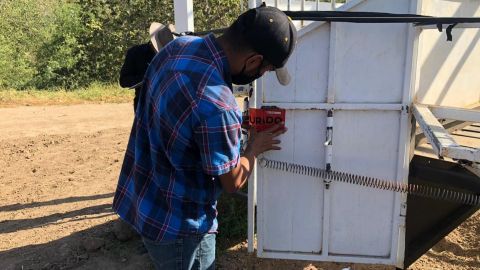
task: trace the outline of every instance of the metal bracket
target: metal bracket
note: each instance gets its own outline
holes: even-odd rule
[[[407,204],[405,203],[401,203],[400,212],[400,216],[405,217],[406,217],[407,213]]]
[[[435,116],[426,105],[414,104],[413,112],[416,119],[433,149],[439,157],[448,157],[457,160],[464,160],[474,162],[480,162],[480,149],[462,146],[460,146],[438,121],[436,117],[465,121],[480,122],[480,112],[478,111],[451,108],[447,107],[434,107]]]
[[[460,164],[469,171],[476,175],[476,176],[480,177],[480,164],[478,163],[473,163],[469,164]]]
[[[327,111],[327,115],[326,136],[326,140],[324,144],[325,148],[326,156],[326,172],[330,172],[331,170],[332,155],[333,135],[333,109],[331,109]],[[329,189],[331,181],[331,180],[324,179],[325,187],[327,189]]]

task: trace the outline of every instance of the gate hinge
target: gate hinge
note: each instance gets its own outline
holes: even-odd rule
[[[407,204],[405,203],[401,203],[400,210],[400,216],[405,217],[406,217],[407,213]]]

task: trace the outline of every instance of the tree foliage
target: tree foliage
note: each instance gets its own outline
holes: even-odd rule
[[[204,31],[226,27],[230,25],[241,13],[247,10],[248,6],[248,1],[230,0],[200,0],[198,1],[193,1],[194,5],[194,11],[195,31]]]
[[[85,74],[82,73],[82,65],[87,59],[85,52],[85,45],[82,41],[82,38],[87,32],[81,21],[81,9],[78,5],[71,3],[64,3],[53,10],[52,13],[53,20],[49,26],[50,33],[48,38],[43,41],[36,51],[36,60],[35,64],[36,72],[36,76],[32,82],[36,88],[44,89],[42,88],[60,87],[68,89],[81,86],[81,81],[85,79]]]
[[[0,87],[17,89],[34,88],[42,89],[59,87],[71,89],[87,86],[95,82],[111,83],[118,81],[118,76],[126,50],[133,45],[149,41],[148,29],[151,22],[174,23],[173,0],[0,0]],[[195,30],[200,31],[228,26],[246,7],[247,1],[237,0],[194,0]]]
[[[50,34],[50,27],[52,18],[50,10],[51,8],[49,1],[45,1],[45,5],[38,7],[35,0],[4,0],[0,2],[0,86],[16,88],[23,88],[30,85],[36,74],[36,52],[39,45],[49,38]]]
[[[135,44],[140,44],[149,40],[148,29],[151,22],[156,21],[164,23],[173,23],[173,1],[161,0],[133,0],[129,1],[121,0],[78,0],[78,3],[81,7],[83,11],[81,20],[88,30],[83,37],[83,41],[87,60],[84,64],[84,72],[91,75],[96,80],[102,82],[111,82],[117,79],[119,70],[123,61],[124,54],[128,48]]]

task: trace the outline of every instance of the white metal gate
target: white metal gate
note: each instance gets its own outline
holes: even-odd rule
[[[410,158],[413,154],[415,123],[412,118],[412,104],[416,102],[427,104],[429,109],[418,105],[422,112],[418,117],[424,119],[431,109],[434,116],[449,116],[462,121],[479,120],[479,112],[466,111],[456,108],[438,108],[434,105],[463,107],[473,103],[480,103],[480,76],[476,75],[480,49],[476,44],[480,37],[480,30],[461,29],[453,43],[439,42],[444,36],[431,26],[415,27],[409,24],[300,23],[298,45],[287,65],[292,76],[292,83],[287,87],[280,86],[274,75],[268,75],[258,81],[254,97],[249,104],[255,107],[275,106],[287,109],[286,122],[289,131],[282,136],[282,150],[265,154],[265,158],[335,170],[399,182],[407,182]],[[255,209],[257,205],[258,253],[259,257],[384,264],[403,267],[405,232],[406,198],[403,194],[342,183],[326,183],[317,178],[264,168],[257,165],[254,174],[249,180],[248,235],[250,252],[254,247]],[[468,17],[480,15],[480,1],[421,0],[350,0],[337,10],[411,13],[438,16],[461,16]],[[176,0],[175,7],[177,31],[193,31],[193,6],[191,0]],[[275,1],[274,5],[291,7],[300,2],[301,9],[312,10],[312,2],[292,0]],[[416,119],[426,126],[434,126],[436,122]],[[256,7],[260,1],[249,0],[249,7]],[[472,27],[469,25],[458,25],[455,29]]]
[[[282,150],[265,154],[266,158],[325,168],[329,162],[333,170],[403,182],[407,182],[408,172],[410,129],[409,105],[412,97],[413,48],[416,44],[416,30],[405,24],[377,24],[313,23],[299,30],[298,45],[287,66],[292,74],[292,83],[287,87],[281,87],[276,81],[274,76],[267,76],[257,86],[256,106],[276,106],[287,109],[286,124],[289,130],[282,138]],[[303,176],[257,167],[257,203],[258,255],[262,257],[301,259],[344,262],[376,263],[402,266],[403,260],[403,247],[405,216],[405,197],[390,191],[382,191],[341,183],[325,183],[317,178]],[[416,13],[417,1],[352,1],[343,6],[340,10],[406,13]],[[330,146],[326,141],[327,128],[330,124],[334,128]],[[333,116],[329,122],[326,114],[330,112]]]

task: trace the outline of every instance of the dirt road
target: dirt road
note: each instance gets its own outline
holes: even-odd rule
[[[112,228],[117,219],[110,207],[132,120],[132,104],[103,104],[94,105],[0,108],[0,269],[151,269],[151,265],[139,239],[122,242],[115,238]],[[462,226],[453,232],[412,266],[411,269],[480,269],[480,214],[478,213]],[[330,263],[326,264],[305,262],[263,260],[247,254],[245,243],[241,241],[218,256],[218,269],[340,269],[352,265]],[[381,266],[373,267],[353,264],[352,269],[387,269]]]

